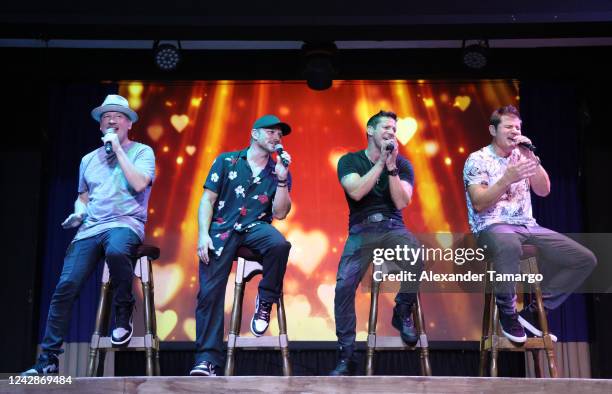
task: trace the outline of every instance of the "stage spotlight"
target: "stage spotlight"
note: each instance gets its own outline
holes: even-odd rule
[[[488,61],[488,51],[489,47],[488,40],[479,40],[472,44],[466,45],[467,40],[463,40],[462,51],[462,61],[464,65],[468,68],[472,69],[477,70],[483,69],[487,65]]]
[[[334,64],[334,55],[337,50],[336,46],[333,42],[319,43],[305,42],[302,47],[304,59],[303,75],[307,82],[308,87],[314,90],[325,90],[332,86],[333,78],[336,74],[336,70]]]
[[[160,44],[159,41],[155,41],[153,47],[154,55],[154,59],[155,63],[160,70],[165,71],[172,71],[176,69],[181,60],[181,55],[180,50],[181,48],[180,41],[177,41],[178,47],[174,45],[168,43]]]

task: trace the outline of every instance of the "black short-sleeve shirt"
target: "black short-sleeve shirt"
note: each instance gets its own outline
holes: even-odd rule
[[[396,208],[391,197],[389,185],[388,172],[385,168],[371,191],[367,194],[359,201],[354,201],[345,191],[345,196],[349,206],[350,211],[349,216],[349,228],[355,224],[360,223],[366,219],[369,215],[376,213],[381,213],[387,217],[399,220],[403,220],[401,211]],[[365,175],[373,167],[373,163],[367,157],[364,150],[359,150],[361,151],[348,153],[340,158],[337,169],[339,181],[345,176],[352,173],[356,173],[360,176]],[[405,157],[398,155],[396,161],[400,179],[408,182],[414,186],[414,172],[411,164]]]

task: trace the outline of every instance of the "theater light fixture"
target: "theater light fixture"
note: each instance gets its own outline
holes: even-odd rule
[[[154,58],[155,63],[160,70],[165,71],[172,71],[176,69],[179,64],[181,60],[181,52],[180,54],[181,46],[180,41],[176,41],[178,46],[168,43],[160,44],[160,40],[155,41],[153,46]]]
[[[302,47],[302,52],[304,57],[303,76],[306,79],[308,87],[314,90],[325,90],[332,86],[333,79],[337,72],[334,65],[334,56],[337,50],[335,43],[331,42],[318,43],[310,42],[305,42]]]
[[[489,45],[488,40],[473,40],[470,45],[468,40],[463,40],[462,49],[462,61],[464,65],[468,68],[475,70],[479,70],[484,68],[488,63],[488,53]]]

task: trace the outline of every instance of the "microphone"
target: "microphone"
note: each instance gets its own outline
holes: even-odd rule
[[[105,151],[107,155],[110,155],[112,152],[112,143],[109,141],[108,140],[105,144]],[[107,128],[104,134],[113,133],[117,132],[116,131],[116,128],[112,127],[108,127],[110,128]]]
[[[390,152],[391,152],[395,149],[395,145],[393,143],[389,143],[391,144],[387,145],[385,149]]]
[[[525,142],[522,142],[518,144],[518,145],[523,147],[533,152],[536,150],[536,147],[533,145],[529,143]]]
[[[282,164],[286,167],[288,167],[289,163],[288,160],[287,160],[281,156],[284,151],[282,144],[276,144],[274,148],[277,153],[281,159]]]

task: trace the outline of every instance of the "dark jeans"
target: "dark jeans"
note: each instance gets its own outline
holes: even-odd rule
[[[282,290],[282,285],[291,246],[280,232],[268,223],[261,223],[243,232],[232,232],[225,244],[221,256],[217,256],[213,253],[208,253],[211,259],[208,264],[199,261],[199,275],[200,289],[198,294],[196,312],[196,363],[203,361],[208,361],[218,366],[223,365],[225,356],[223,349],[224,304],[227,281],[236,252],[240,246],[245,246],[262,256],[263,276],[259,284],[258,292],[260,299],[270,302],[277,302]]]
[[[336,333],[342,358],[347,358],[353,355],[356,332],[355,295],[358,286],[363,276],[372,262],[374,248],[394,248],[398,246],[418,247],[415,237],[406,228],[402,222],[392,219],[377,223],[363,224],[355,224],[350,228],[349,233],[338,268],[334,302],[334,310],[336,326]],[[395,303],[410,305],[415,301],[418,288],[418,282],[402,282],[401,288],[395,299]],[[398,262],[402,269],[414,273],[419,277],[423,268],[422,260],[413,265]]]
[[[501,224],[495,224],[478,233],[478,245],[487,245],[487,252],[493,263],[493,270],[502,274],[519,274],[519,262],[522,251],[521,244],[528,244],[536,246],[538,250],[538,265],[543,278],[541,285],[543,292],[543,302],[546,309],[554,309],[561,305],[567,298],[589,275],[596,265],[597,261],[592,252],[580,244],[564,235],[540,226],[532,226]],[[516,292],[516,283],[508,281],[494,283],[494,289],[496,296],[496,301],[502,313],[510,314],[515,312]]]
[[[71,243],[67,250],[61,275],[52,297],[49,310],[45,334],[41,345],[43,352],[59,354],[63,352],[61,348],[70,322],[73,304],[85,282],[101,259],[105,258],[109,269],[114,297],[113,300],[116,310],[121,309],[132,308],[134,301],[132,290],[133,266],[137,249],[141,241],[134,231],[126,227],[119,227],[107,230],[94,236]]]

